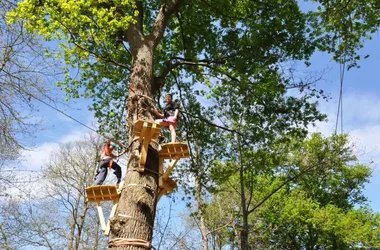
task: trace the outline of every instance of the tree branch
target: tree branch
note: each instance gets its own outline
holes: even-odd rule
[[[162,5],[158,14],[155,21],[152,36],[152,38],[155,46],[158,44],[163,36],[166,26],[170,18],[173,14],[177,12],[181,5],[183,4],[184,0],[168,0],[170,1],[166,1],[166,3]]]

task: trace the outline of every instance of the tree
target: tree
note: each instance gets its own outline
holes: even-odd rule
[[[347,135],[324,138],[319,134],[314,134],[311,138],[302,142],[298,142],[291,147],[289,143],[282,146],[278,144],[270,150],[275,153],[266,154],[260,162],[258,153],[251,156],[260,164],[255,164],[254,169],[266,169],[270,171],[255,171],[255,175],[245,175],[243,181],[247,191],[244,198],[246,202],[248,214],[247,220],[249,233],[248,244],[251,247],[266,249],[349,249],[361,246],[372,248],[377,248],[376,233],[379,221],[379,215],[365,208],[365,200],[362,194],[364,183],[368,182],[371,172],[370,168],[357,163],[347,139]],[[240,191],[241,180],[236,164],[230,162],[225,165],[218,165],[219,172],[225,173],[224,177],[219,176],[216,192],[206,211],[207,224],[210,229],[217,228],[216,236],[221,239],[219,244],[227,244],[233,246],[241,236],[240,231],[244,229],[244,208],[237,205],[242,198]],[[230,218],[227,225],[214,218]],[[277,167],[270,166],[274,161]],[[278,157],[281,153],[286,158]],[[238,249],[245,249],[241,245]],[[354,208],[362,205],[360,209]]]
[[[103,239],[103,234],[99,226],[97,211],[95,205],[86,201],[84,196],[86,187],[92,184],[102,142],[99,137],[91,135],[82,140],[61,145],[58,150],[54,151],[44,165],[38,183],[22,187],[17,191],[12,191],[16,194],[7,197],[0,202],[1,215],[0,220],[1,246],[10,249],[24,249],[28,247],[39,247],[47,249],[66,249],[70,250],[95,249],[104,249],[106,245]],[[110,209],[111,204],[102,204]]]
[[[92,185],[96,166],[100,157],[102,142],[98,136],[91,135],[82,140],[61,145],[58,151],[52,153],[47,164],[42,170],[46,183],[46,200],[59,207],[60,213],[65,222],[61,227],[65,229],[63,232],[56,236],[62,242],[66,245],[68,250],[91,249],[101,249],[105,246],[100,241],[102,232],[99,228],[100,223],[97,217],[97,212],[94,205],[87,202],[85,198],[85,188]]]
[[[24,22],[18,21],[11,24],[7,24],[6,19],[6,13],[16,7],[18,1],[12,0],[0,1],[0,117],[0,167],[8,162],[17,158],[20,149],[32,145],[28,140],[41,122],[30,114],[36,111],[35,100],[53,101],[55,99],[50,95],[48,81],[58,74],[57,60],[44,58],[44,50],[39,37],[26,31],[24,26]]]
[[[157,189],[157,179],[158,157],[154,152],[157,144],[152,144],[153,148],[148,154],[146,169],[152,170],[140,174],[136,170],[139,164],[139,143],[133,140],[133,124],[137,119],[154,120],[149,111],[153,96],[158,94],[160,90],[168,90],[174,85],[176,76],[193,79],[195,83],[206,83],[212,89],[211,79],[222,83],[227,86],[246,85],[255,88],[257,80],[279,71],[278,63],[292,59],[301,60],[308,60],[316,48],[331,52],[339,52],[336,45],[337,37],[328,33],[345,29],[333,19],[320,19],[331,6],[325,1],[319,1],[322,11],[311,13],[303,13],[295,1],[282,1],[274,0],[265,2],[216,0],[198,1],[171,0],[167,1],[150,1],[128,0],[108,2],[55,0],[53,1],[25,0],[9,16],[14,22],[19,18],[26,21],[26,27],[32,31],[37,31],[48,40],[58,39],[62,41],[60,55],[65,57],[68,67],[65,81],[60,84],[67,92],[70,97],[78,97],[84,88],[84,95],[94,100],[93,108],[103,130],[110,131],[121,130],[122,137],[127,134],[122,128],[128,125],[128,136],[131,147],[126,184],[142,184]],[[155,216],[156,198],[144,188],[123,191],[117,214],[126,214],[134,219],[118,216],[112,221],[111,248],[116,248],[115,239],[130,239],[141,238],[151,243],[153,221]],[[353,15],[352,11],[339,18],[354,24],[368,17],[376,17],[379,6],[374,1],[357,0],[353,1],[334,3],[334,7],[354,9],[358,4],[371,7],[359,9],[361,15]],[[358,38],[375,31],[379,24],[375,21],[369,26],[359,26]],[[70,67],[78,67],[81,72],[81,79],[74,79],[68,73]],[[356,48],[358,43],[352,43],[349,36],[345,48],[347,53]],[[327,30],[318,29],[317,24],[321,26]],[[125,244],[124,248],[135,248]],[[127,112],[127,120],[122,119]],[[358,26],[353,26],[354,32]]]

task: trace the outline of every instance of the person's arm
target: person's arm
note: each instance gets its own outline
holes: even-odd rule
[[[178,120],[179,110],[180,109],[176,108],[174,114],[173,118],[174,116],[174,119]]]
[[[123,155],[128,152],[128,149],[125,149],[125,150],[116,156],[115,157],[117,158]]]
[[[111,141],[115,140],[113,138],[109,138],[106,143],[106,145],[110,145]]]
[[[157,112],[159,111],[154,108],[151,108],[151,110],[156,116],[160,118],[164,118],[164,114],[163,114],[159,112]]]
[[[111,142],[113,142],[123,148],[125,148],[125,150],[121,153],[117,155],[114,155],[111,151],[110,156],[113,158],[117,158],[121,156],[127,152],[128,150],[123,144],[116,140],[112,138],[110,138],[110,140],[109,138],[107,142],[108,146]]]

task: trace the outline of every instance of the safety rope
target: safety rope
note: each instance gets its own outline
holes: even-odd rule
[[[130,245],[135,246],[143,247],[147,249],[152,249],[156,250],[156,248],[149,242],[145,240],[141,239],[137,239],[119,238],[109,239],[109,247],[113,247],[126,246]]]

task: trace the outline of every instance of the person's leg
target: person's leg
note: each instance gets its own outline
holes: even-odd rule
[[[154,122],[158,124],[165,127],[169,127],[170,123],[166,121],[163,120],[165,119],[159,119],[155,120],[156,121]],[[161,143],[164,139],[165,138],[161,135],[163,134],[160,134],[159,139],[159,143]]]
[[[171,136],[171,142],[174,143],[176,142],[176,134],[175,127],[172,123],[171,125],[170,123],[169,128]]]
[[[98,168],[98,171],[95,177],[95,185],[102,185],[104,181],[106,178],[108,170],[108,161],[101,161],[101,162]]]
[[[117,179],[117,183],[118,185],[121,181],[122,172],[121,171],[121,167],[115,162],[113,162],[112,167],[113,170],[114,168],[114,174],[116,175]]]
[[[155,122],[156,123],[161,125],[165,127],[167,127],[171,124],[165,120],[164,122],[164,119],[156,119]]]

